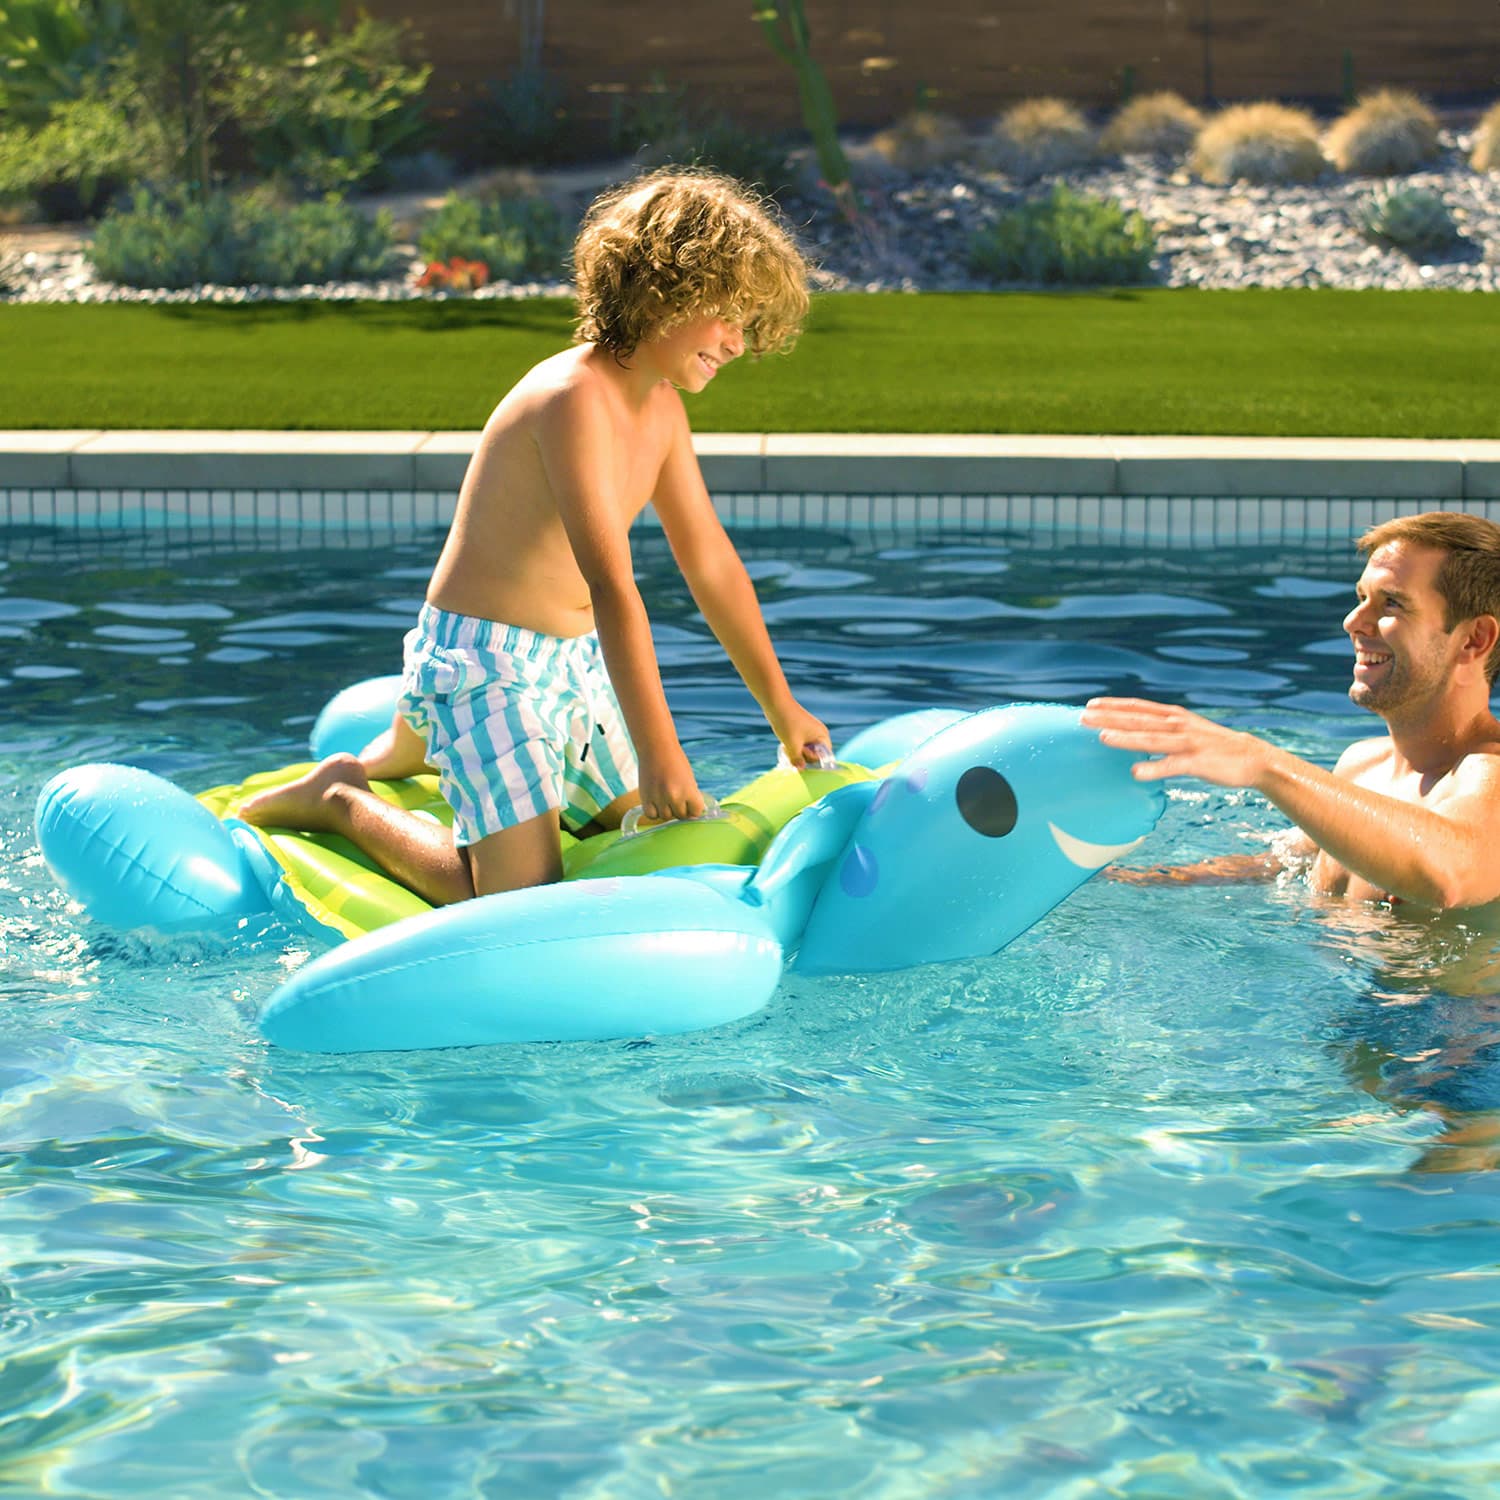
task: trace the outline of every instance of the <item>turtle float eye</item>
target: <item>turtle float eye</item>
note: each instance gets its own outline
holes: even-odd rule
[[[1018,816],[1017,800],[1011,785],[1004,776],[989,767],[975,766],[965,771],[958,780],[955,795],[958,812],[966,824],[985,837],[1002,838],[1015,828]]]

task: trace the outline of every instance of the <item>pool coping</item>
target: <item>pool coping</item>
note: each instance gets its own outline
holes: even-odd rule
[[[1383,499],[1440,501],[1500,499],[1500,441],[1250,437],[703,433],[694,440],[709,490],[742,494],[953,495]],[[55,490],[247,490],[456,491],[480,433],[401,431],[368,432],[29,430],[0,432],[0,488]]]

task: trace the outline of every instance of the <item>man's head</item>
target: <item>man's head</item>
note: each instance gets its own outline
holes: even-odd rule
[[[771,208],[732,179],[704,171],[669,168],[641,177],[605,193],[591,206],[575,243],[573,260],[578,303],[578,340],[594,342],[624,360],[642,343],[698,319],[712,316],[743,330],[745,345],[756,355],[787,346],[796,335],[808,308],[807,263]]]
[[[1357,586],[1359,601],[1343,622],[1355,649],[1354,678],[1348,693],[1352,701],[1387,718],[1424,722],[1458,691],[1466,695],[1477,686],[1486,698],[1500,661],[1500,529],[1479,518],[1449,512],[1399,518],[1372,529],[1358,543],[1368,560]]]

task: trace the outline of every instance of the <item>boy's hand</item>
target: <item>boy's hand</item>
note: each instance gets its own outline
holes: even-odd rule
[[[770,716],[770,723],[793,767],[817,767],[819,763],[819,749],[832,754],[832,736],[824,724],[794,701],[786,713]]]
[[[704,813],[705,803],[688,760],[679,747],[672,753],[641,760],[639,786],[643,821],[653,823],[700,817]]]

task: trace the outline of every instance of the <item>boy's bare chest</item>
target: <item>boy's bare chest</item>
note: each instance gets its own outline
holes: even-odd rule
[[[655,493],[670,447],[670,433],[667,424],[659,420],[632,422],[622,420],[617,424],[611,462],[610,491],[617,500],[626,519],[633,520],[645,508]]]

